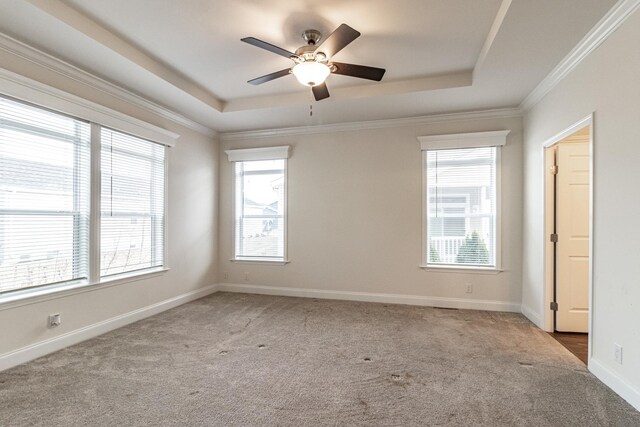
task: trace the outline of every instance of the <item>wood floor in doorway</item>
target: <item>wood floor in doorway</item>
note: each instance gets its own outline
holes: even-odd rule
[[[588,334],[582,333],[569,333],[555,332],[549,334],[552,336],[587,366],[588,361]]]

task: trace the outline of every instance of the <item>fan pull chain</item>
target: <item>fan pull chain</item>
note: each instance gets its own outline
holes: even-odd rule
[[[310,117],[314,116],[313,115],[312,104],[310,104]]]

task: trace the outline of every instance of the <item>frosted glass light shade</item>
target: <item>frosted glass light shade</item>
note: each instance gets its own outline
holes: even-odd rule
[[[301,84],[313,87],[322,84],[330,74],[330,70],[328,66],[319,62],[309,61],[307,62],[303,62],[298,64],[293,67],[292,71],[294,75]]]

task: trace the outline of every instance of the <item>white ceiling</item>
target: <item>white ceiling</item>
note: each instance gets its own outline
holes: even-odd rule
[[[429,114],[517,106],[613,5],[616,0],[326,0],[322,1],[258,0],[65,0],[0,0],[0,31],[141,95],[218,131],[233,131],[418,116]],[[241,42],[242,37],[253,36],[293,51],[304,43],[299,34],[306,28],[316,28],[326,35],[344,22],[363,34],[335,57],[339,61],[387,68],[387,72],[381,84],[333,74],[327,81],[332,97],[319,103],[312,100],[309,90],[289,76],[254,87],[245,81],[292,65],[289,60]],[[309,116],[309,104],[313,104],[313,117]]]

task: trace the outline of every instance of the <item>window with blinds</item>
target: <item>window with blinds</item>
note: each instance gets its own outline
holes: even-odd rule
[[[480,147],[476,148],[431,150],[425,151],[426,185],[426,265],[496,267],[496,242],[497,182],[496,177],[497,147]]]
[[[53,285],[50,289],[58,289],[57,285],[98,283],[102,277],[123,273],[138,272],[164,266],[165,202],[165,147],[155,143],[57,112],[0,95],[0,294]],[[100,169],[92,170],[92,152],[100,156]],[[91,194],[91,181],[100,177],[101,187]],[[100,205],[100,214],[91,215],[92,206]],[[90,236],[96,236],[97,241],[90,241]]]
[[[235,168],[236,181],[235,186],[236,212],[235,225],[235,259],[246,259],[283,261],[285,256],[285,210],[286,182],[285,178],[286,158],[275,160],[251,161],[235,161]]]
[[[0,292],[11,291],[88,278],[89,269],[88,258],[90,158],[90,123],[0,96]]]
[[[165,147],[149,141],[103,127],[101,133],[101,179],[100,276],[105,276],[164,266],[165,188]]]

